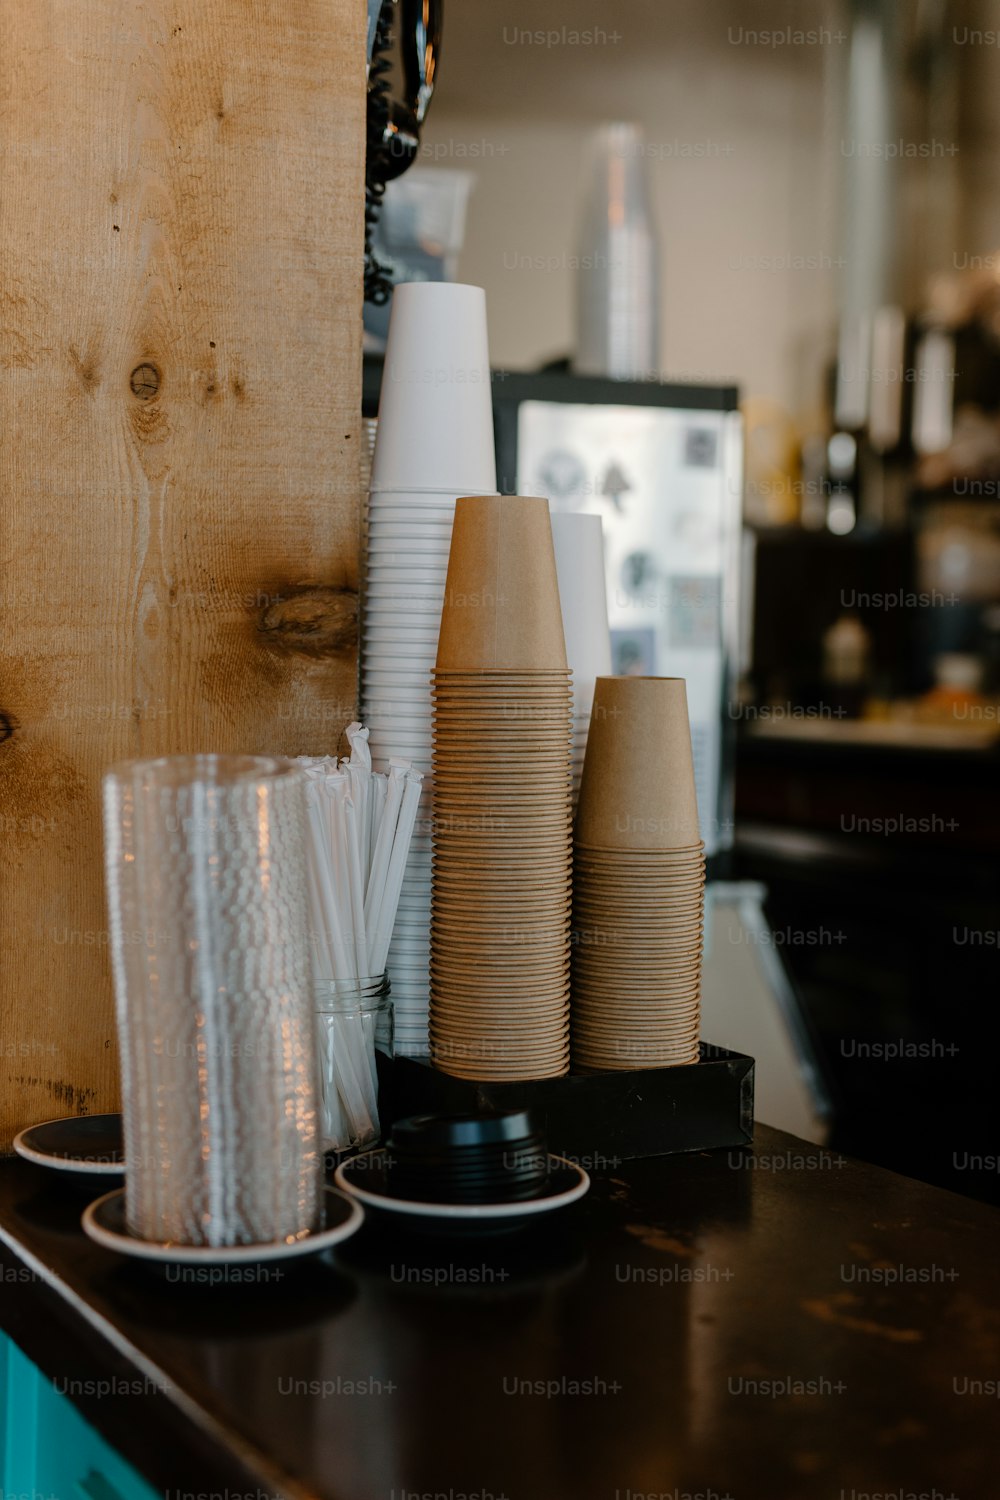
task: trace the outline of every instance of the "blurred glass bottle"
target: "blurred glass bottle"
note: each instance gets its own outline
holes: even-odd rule
[[[634,124],[616,123],[602,126],[592,143],[588,183],[578,241],[576,357],[573,365],[578,373],[625,379],[657,379],[659,375],[659,271],[657,243],[650,206],[642,129]]]

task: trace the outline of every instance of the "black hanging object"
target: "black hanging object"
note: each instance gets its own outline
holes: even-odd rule
[[[372,240],[388,176],[389,148],[385,138],[390,112],[388,77],[392,67],[388,55],[391,39],[392,0],[383,0],[376,27],[368,76],[365,193],[365,250],[364,299],[380,307],[387,302],[391,293],[391,286],[384,268],[375,256]]]
[[[387,302],[393,289],[387,268],[378,261],[373,249],[373,236],[387,183],[404,173],[417,157],[420,143],[420,130],[433,94],[440,53],[443,0],[401,0],[403,54],[402,59],[406,101],[391,100],[388,79],[391,70],[392,20],[395,0],[383,0],[375,29],[368,75],[365,195],[365,300],[380,306]]]

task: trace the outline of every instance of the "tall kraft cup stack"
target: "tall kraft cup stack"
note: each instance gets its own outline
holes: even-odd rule
[[[432,751],[430,677],[435,662],[456,497],[496,492],[496,480],[485,297],[481,288],[443,283],[400,284],[394,290],[372,466],[364,567],[361,657],[361,705],[376,770],[387,770],[390,756],[409,758],[421,771],[430,772]],[[418,821],[408,860],[388,961],[395,1011],[395,1046],[404,1053],[425,1054],[428,1047],[431,869],[432,776],[425,774]]]
[[[674,678],[602,677],[597,680],[575,830],[574,884],[573,1061],[580,1071],[630,1069],[694,1063],[698,1060],[705,867],[697,815],[692,752],[684,680]]]
[[[607,603],[603,524],[600,516],[580,513],[555,513],[551,519],[567,655],[573,678],[574,701],[572,743],[573,797],[575,807],[578,798],[595,689],[596,678],[612,674],[612,658]]]
[[[442,1071],[464,1078],[495,1080],[561,1076],[569,1066],[569,948],[571,905],[571,794],[570,739],[572,699],[547,501],[538,497],[460,498],[457,507],[433,692],[435,784],[430,1038],[432,1063]]]

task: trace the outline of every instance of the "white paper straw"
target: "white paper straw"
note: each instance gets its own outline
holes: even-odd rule
[[[344,813],[347,836],[348,870],[350,881],[350,896],[355,944],[360,964],[368,965],[368,947],[365,918],[364,882],[361,859],[361,841],[357,806],[351,796],[344,798]],[[358,977],[363,977],[359,967]]]
[[[307,875],[317,977],[333,979],[340,986],[384,973],[421,794],[421,776],[407,760],[391,759],[387,776],[372,773],[367,729],[354,723],[346,731],[352,754],[338,764],[335,757],[301,757],[297,763],[305,770],[309,833]],[[324,1145],[337,1148],[369,1142],[378,1135],[376,1048],[377,1014],[361,1014],[359,995],[358,1008],[317,1014],[323,1093]]]
[[[313,938],[312,944],[317,977],[332,980],[337,976],[329,935],[329,925],[318,881],[315,858],[310,855],[306,860],[310,916]]]
[[[328,935],[334,963],[335,976],[338,980],[354,977],[340,920],[333,856],[327,823],[316,796],[307,796],[309,820],[312,831],[312,845],[315,857],[315,866],[319,889],[327,921]],[[309,789],[313,793],[319,792],[320,788],[318,783]]]
[[[389,867],[390,857],[405,786],[406,770],[398,761],[390,760],[386,797],[377,833],[365,903],[366,926],[372,930],[377,925],[383,890]]]
[[[372,973],[381,974],[385,968],[403,882],[409,850],[422,790],[422,775],[411,770],[406,775],[405,788],[396,828],[386,879],[383,885],[381,899],[370,930]]]

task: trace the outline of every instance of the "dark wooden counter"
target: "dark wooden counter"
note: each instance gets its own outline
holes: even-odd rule
[[[516,1500],[634,1500],[640,1495],[742,1500],[848,1500],[883,1493],[990,1500],[996,1495],[998,1404],[1000,1369],[1000,1320],[995,1289],[1000,1215],[983,1205],[841,1158],[761,1127],[753,1155],[735,1151],[596,1166],[591,1197],[535,1238],[434,1247],[364,1232],[331,1263],[315,1262],[266,1285],[207,1287],[167,1283],[87,1242],[77,1228],[80,1203],[40,1170],[10,1159],[0,1163],[0,1231],[4,1239],[0,1323],[159,1490],[172,1494],[309,1494],[337,1500],[403,1500],[414,1493]],[[139,1393],[104,1395],[92,1385],[100,1379],[135,1382]]]

